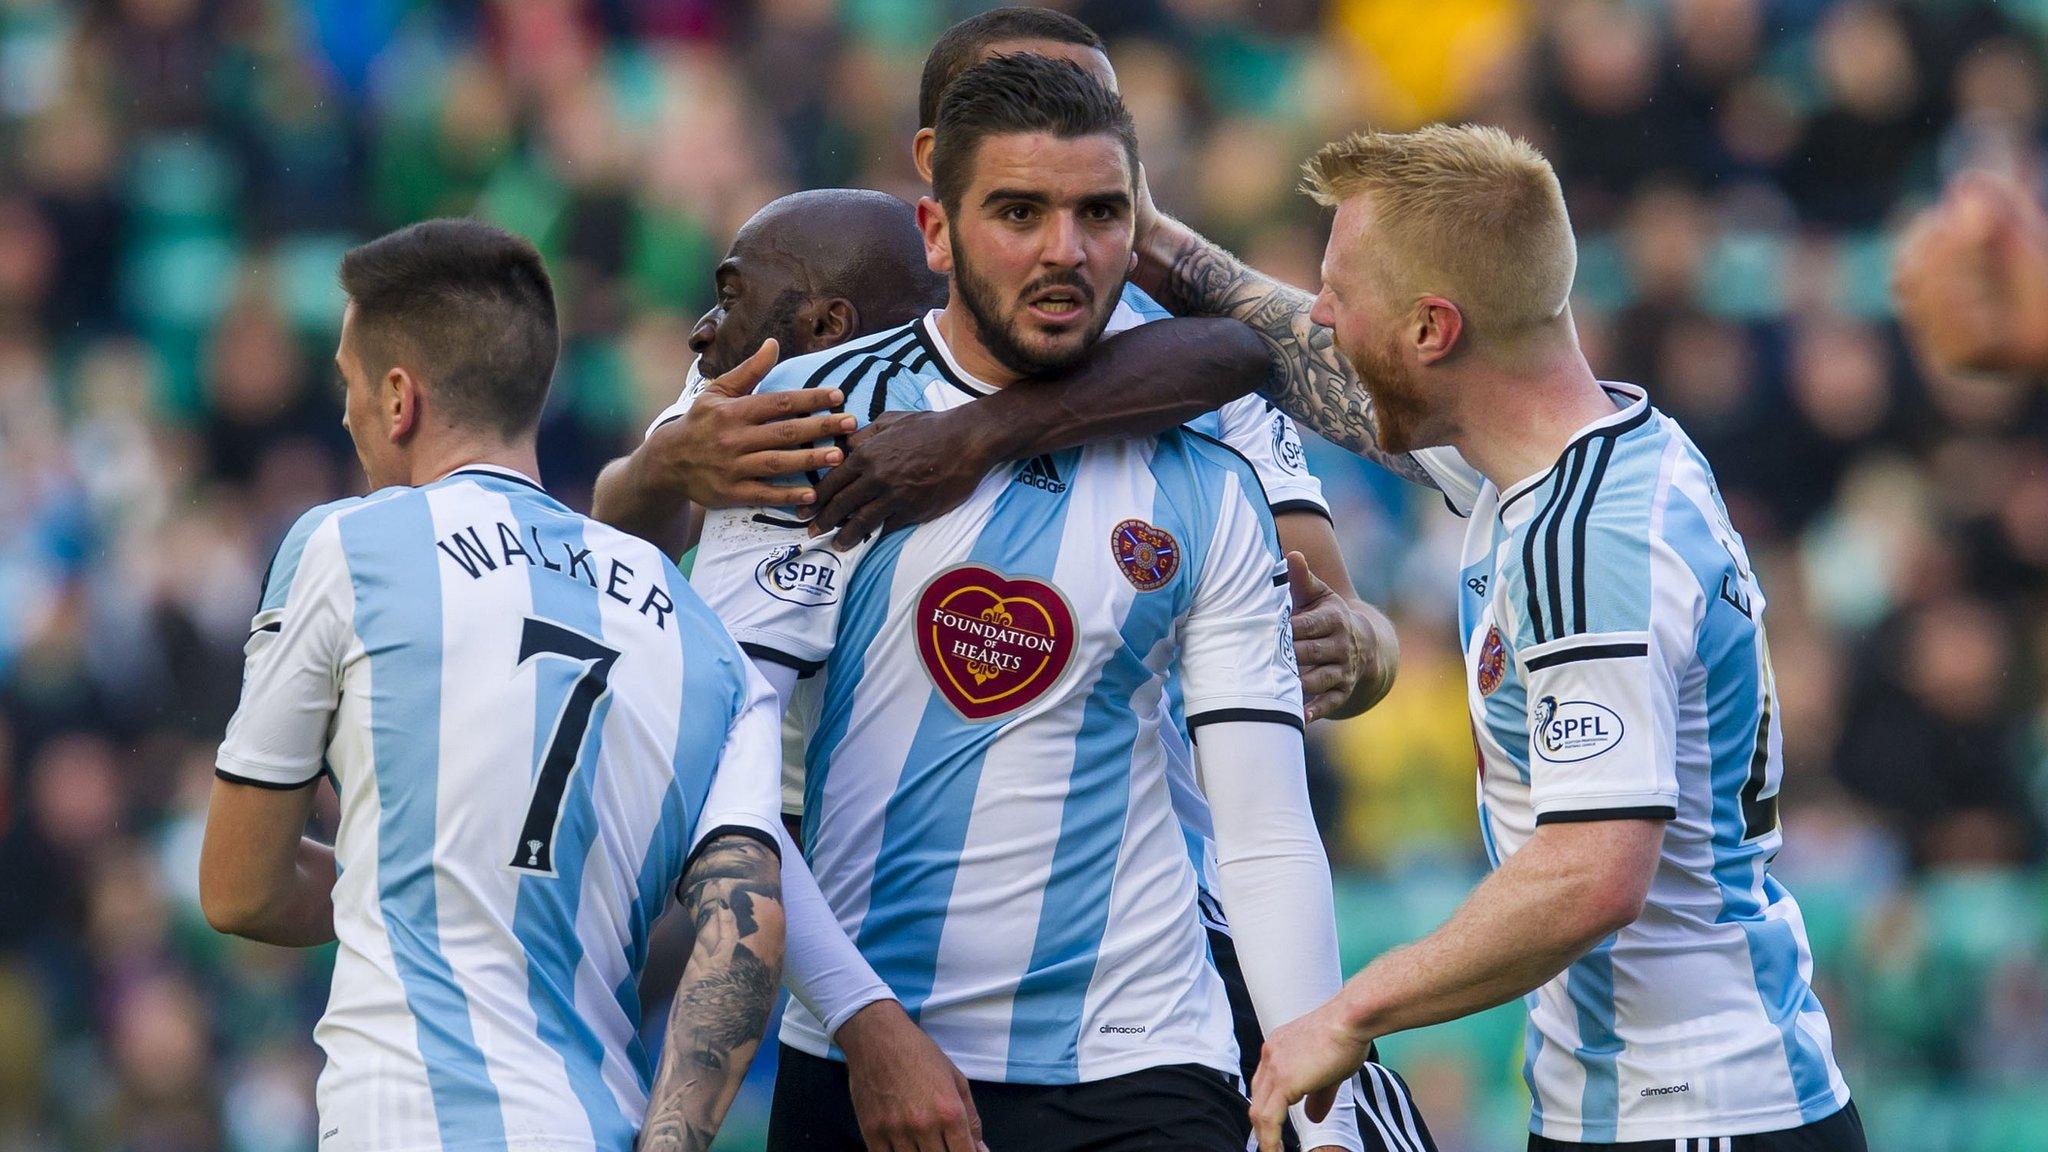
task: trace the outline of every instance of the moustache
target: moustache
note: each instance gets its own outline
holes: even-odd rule
[[[1054,288],[1065,288],[1071,290],[1081,302],[1084,308],[1093,304],[1096,294],[1092,287],[1076,273],[1055,273],[1031,282],[1019,295],[1019,301],[1028,302],[1036,296]]]

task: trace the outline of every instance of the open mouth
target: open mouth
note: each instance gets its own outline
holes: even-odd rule
[[[1085,289],[1069,286],[1059,286],[1039,291],[1026,299],[1026,309],[1042,322],[1053,325],[1063,325],[1079,318],[1086,312],[1089,296]]]

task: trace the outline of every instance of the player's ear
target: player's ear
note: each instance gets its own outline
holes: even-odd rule
[[[836,297],[814,302],[803,322],[811,334],[813,351],[834,346],[853,336],[859,329],[858,311],[852,302],[844,298]]]
[[[1463,313],[1454,302],[1439,296],[1429,295],[1421,298],[1416,304],[1414,328],[1418,361],[1424,365],[1435,364],[1452,354],[1463,333]]]
[[[932,128],[920,128],[913,139],[913,156],[914,164],[922,181],[929,185],[933,178],[931,162],[935,133]]]
[[[944,208],[934,197],[921,197],[916,208],[917,224],[924,237],[928,267],[934,272],[949,276],[953,270],[952,254],[949,239],[949,222]]]
[[[394,366],[384,376],[377,400],[378,405],[384,415],[390,441],[394,443],[402,443],[410,437],[417,428],[422,417],[423,392],[417,380],[404,368]]]

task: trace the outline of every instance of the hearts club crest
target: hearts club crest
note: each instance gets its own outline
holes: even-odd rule
[[[934,686],[963,720],[984,721],[1013,713],[1036,701],[1060,679],[1076,648],[1074,616],[1063,596],[1048,583],[1027,577],[1010,578],[979,564],[962,564],[935,576],[919,595],[914,623],[918,654]]]
[[[1500,685],[1505,674],[1506,654],[1503,639],[1497,626],[1490,625],[1480,650],[1477,663],[1476,676],[1477,685],[1482,696],[1490,696]]]
[[[1140,592],[1154,591],[1168,583],[1178,570],[1180,562],[1179,546],[1171,534],[1140,519],[1126,519],[1112,530],[1110,542],[1111,552],[1122,574]]]

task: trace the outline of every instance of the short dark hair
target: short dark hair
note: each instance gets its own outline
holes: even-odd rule
[[[1002,7],[964,19],[948,28],[930,50],[921,73],[918,97],[919,128],[935,128],[945,90],[979,60],[983,52],[993,44],[1023,40],[1042,40],[1079,45],[1103,52],[1105,43],[1086,23],[1064,13],[1040,8],[1022,7]]]
[[[1137,143],[1132,118],[1118,95],[1071,61],[1023,54],[990,58],[967,70],[948,88],[940,107],[932,157],[934,193],[949,213],[955,211],[970,180],[974,157],[982,140],[989,136],[1043,132],[1063,140],[1099,134],[1114,134],[1124,148],[1133,178],[1138,170]]]
[[[473,219],[436,219],[413,224],[348,251],[341,261],[339,279],[353,307],[357,353],[376,374],[400,364],[417,373],[451,420],[513,438],[533,430],[545,404],[559,350],[558,323],[550,278],[538,250],[526,239]]]

